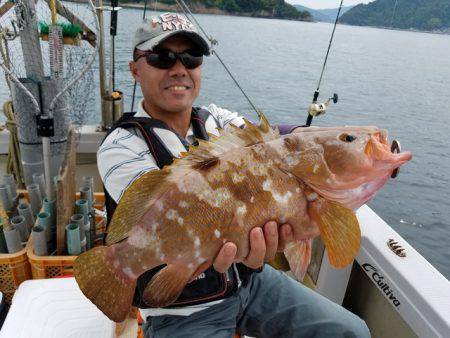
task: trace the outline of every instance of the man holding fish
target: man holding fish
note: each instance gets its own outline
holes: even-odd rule
[[[167,13],[147,21],[136,30],[133,44],[134,50],[130,70],[141,87],[144,98],[140,103],[136,114],[125,115],[106,137],[98,152],[98,166],[105,188],[109,218],[113,214],[105,246],[93,249],[77,258],[75,276],[84,294],[111,319],[118,322],[124,320],[132,303],[141,309],[146,337],[232,337],[234,332],[257,337],[370,337],[367,327],[360,318],[264,263],[272,259],[278,250],[283,250],[296,277],[303,278],[310,259],[311,239],[320,233],[328,250],[330,262],[338,268],[351,263],[359,249],[360,235],[353,209],[368,201],[386,181],[393,170],[411,158],[410,154],[392,155],[388,148],[386,134],[374,127],[310,128],[281,136],[269,126],[263,115],[258,128],[236,114],[213,105],[193,109],[192,104],[200,93],[202,57],[209,54],[208,44],[197,32],[193,24],[180,15]]]

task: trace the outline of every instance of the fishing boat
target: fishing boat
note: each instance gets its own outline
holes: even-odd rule
[[[353,264],[343,269],[335,269],[329,263],[325,249],[320,239],[316,239],[313,244],[313,257],[304,283],[319,293],[356,314],[366,321],[373,337],[450,337],[450,282],[389,225],[365,204],[357,212],[362,234],[361,248]],[[131,337],[137,334],[137,320],[129,319],[123,328],[117,331],[114,324],[86,300],[77,287],[72,278],[42,282],[34,280],[22,282],[13,298],[11,308],[0,332],[0,337],[38,337],[44,324],[47,332],[53,332],[45,337],[56,337],[55,332],[88,337],[118,336]],[[102,107],[102,123],[98,125],[83,124],[78,130],[79,139],[76,146],[77,160],[75,173],[77,186],[81,186],[82,177],[94,177],[94,191],[101,193],[102,189],[96,166],[96,152],[108,128],[121,115],[123,108],[120,93],[116,92],[113,84],[106,81],[104,37],[101,29],[82,25],[81,36],[92,46],[91,55],[99,54]],[[25,310],[38,306],[30,302],[31,296],[43,291],[42,305],[57,291],[62,291],[49,306],[56,306],[48,312],[52,319],[42,323],[43,317],[35,323],[30,318],[26,319],[29,329],[24,329],[24,315],[33,316]],[[51,96],[46,102],[46,107],[33,107],[45,115],[45,110],[49,108],[55,95],[53,82],[63,70],[58,63],[58,50],[56,45],[51,48],[51,74],[46,95]],[[14,148],[13,141],[18,138],[5,127],[0,129],[0,173],[6,172],[7,157]],[[64,160],[53,156],[51,142],[46,142],[49,148],[34,161],[47,171],[47,178],[56,175],[54,167],[44,162],[50,160],[59,164]],[[29,109],[34,103],[20,95],[17,89],[12,91],[15,111]],[[118,4],[113,2],[111,7],[107,8],[99,1],[96,11],[97,25],[103,26],[102,12],[107,9],[117,16]],[[316,96],[309,113],[310,117],[323,114],[331,101],[318,104]],[[49,10],[62,16],[62,4],[56,0]],[[55,303],[63,299],[71,299],[62,306],[69,310],[65,315]],[[65,17],[69,23],[80,23],[79,18],[74,13]],[[58,28],[51,26],[47,39],[52,42],[52,32],[61,35]],[[29,81],[19,81],[27,90],[34,92]],[[61,328],[62,323],[68,321],[84,312],[76,321]],[[24,0],[15,2],[25,6],[33,6],[33,1]],[[30,152],[42,153],[45,141],[43,145],[36,146]],[[7,7],[0,7],[0,15],[4,10],[9,10],[13,7],[8,3]],[[25,174],[24,180],[30,180],[31,174]],[[28,106],[17,108],[24,101]],[[34,22],[29,30],[37,29]],[[18,82],[12,86],[21,87]],[[36,71],[27,69],[27,73]],[[27,49],[34,48],[31,44]],[[86,319],[88,313],[90,320]]]

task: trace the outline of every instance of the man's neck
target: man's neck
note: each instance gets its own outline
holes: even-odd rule
[[[158,111],[157,109],[153,109],[147,105],[145,101],[143,103],[143,107],[147,114],[151,117],[162,121],[184,138],[186,137],[191,121],[191,117],[192,109],[182,112],[166,112]]]

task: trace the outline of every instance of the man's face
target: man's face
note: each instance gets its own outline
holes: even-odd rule
[[[159,69],[147,64],[144,56],[135,62],[130,62],[130,69],[136,81],[140,83],[141,89],[144,96],[146,109],[150,112],[157,111],[161,113],[177,113],[184,112],[191,109],[194,101],[199,94],[201,83],[201,66],[194,69],[187,69],[178,58],[176,62],[170,69]],[[162,43],[158,49],[167,49],[176,53],[181,53],[185,51],[195,49],[196,45],[188,39],[182,36],[175,35]]]

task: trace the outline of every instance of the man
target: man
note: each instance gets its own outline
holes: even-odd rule
[[[147,308],[141,297],[146,284],[159,268],[154,269],[141,276],[136,289],[134,304],[139,306],[144,322],[145,337],[231,337],[236,330],[242,334],[259,337],[366,337],[370,335],[364,322],[346,310],[324,298],[267,265],[263,269],[264,262],[272,259],[279,247],[292,240],[292,230],[289,225],[279,225],[272,221],[259,228],[253,229],[250,234],[250,253],[242,262],[235,262],[236,246],[232,243],[225,243],[216,258],[212,267],[203,272],[198,271],[175,303],[164,309]],[[201,108],[192,108],[200,90],[203,55],[209,55],[208,44],[197,32],[191,22],[176,14],[167,13],[143,23],[135,33],[133,59],[130,63],[131,73],[141,87],[144,98],[140,103],[136,114],[126,115],[115,125],[105,139],[98,152],[98,166],[105,188],[110,216],[123,193],[130,184],[149,170],[156,170],[169,163],[198,138],[208,138],[207,133],[217,133],[216,127],[225,128],[232,123],[243,128],[243,119],[236,114],[213,105]]]

